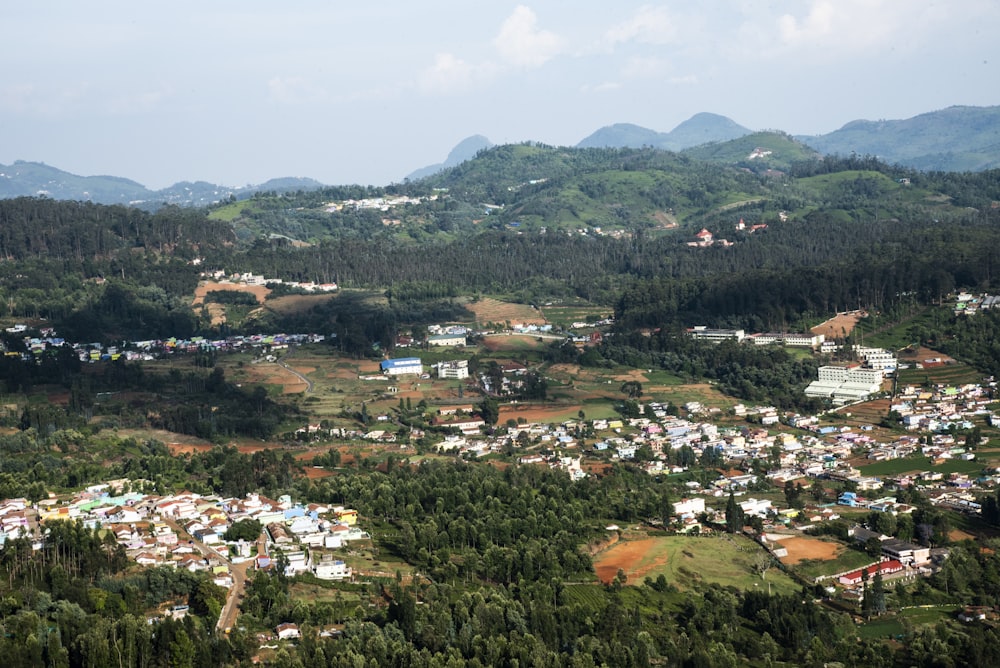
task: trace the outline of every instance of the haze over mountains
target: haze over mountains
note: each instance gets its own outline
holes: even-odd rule
[[[1000,167],[1000,106],[983,107],[955,106],[903,120],[855,120],[828,134],[791,136],[778,132],[759,134],[722,115],[700,112],[666,133],[626,123],[604,126],[580,141],[575,148],[629,148],[650,147],[689,154],[696,159],[734,163],[733,156],[747,154],[746,142],[767,142],[776,134],[798,145],[790,159],[802,159],[817,155],[872,155],[889,164],[898,164],[924,171],[980,171]],[[242,199],[262,190],[280,192],[317,189],[327,185],[309,178],[289,177],[272,179],[261,184],[232,187],[202,182],[181,182],[161,190],[151,190],[134,181],[117,176],[78,176],[38,162],[15,161],[12,165],[0,165],[0,198],[41,195],[57,199],[87,200],[105,204],[130,204],[152,209],[165,204],[201,206],[232,197]],[[460,164],[493,145],[485,136],[473,135],[456,145],[443,162],[414,170],[405,179],[422,179]]]

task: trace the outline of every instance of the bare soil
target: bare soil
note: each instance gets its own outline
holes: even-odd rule
[[[838,544],[813,538],[791,536],[781,540],[779,544],[787,550],[788,555],[780,559],[783,564],[794,565],[806,560],[818,560],[827,561],[835,559],[844,548]]]
[[[602,582],[609,583],[615,578],[619,569],[623,570],[627,575],[630,582],[640,581],[648,574],[666,564],[668,559],[667,553],[663,550],[657,558],[647,560],[647,555],[652,551],[656,550],[658,541],[654,538],[645,538],[640,540],[621,541],[601,554],[594,562],[595,573]]]
[[[861,312],[851,312],[849,313],[839,314],[810,330],[814,334],[822,334],[828,339],[834,339],[841,338],[848,334],[850,334],[862,316]]]

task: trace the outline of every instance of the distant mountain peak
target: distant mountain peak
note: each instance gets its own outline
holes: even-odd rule
[[[491,148],[493,145],[487,137],[477,134],[466,138],[459,142],[449,153],[444,162],[417,169],[407,175],[406,180],[418,180],[430,176],[448,168],[456,166],[474,157],[482,150]]]
[[[587,137],[576,145],[581,148],[607,147],[616,148],[637,148],[649,146],[666,150],[677,151],[708,143],[732,140],[751,133],[751,130],[741,126],[727,117],[708,112],[700,112],[680,124],[669,132],[663,133],[627,123],[619,123],[601,128]]]

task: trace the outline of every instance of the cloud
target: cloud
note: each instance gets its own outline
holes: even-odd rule
[[[632,57],[625,64],[622,71],[623,76],[632,79],[644,79],[657,77],[667,72],[670,68],[669,62],[661,58],[655,57]]]
[[[635,42],[646,44],[663,45],[675,42],[678,36],[677,29],[677,22],[664,7],[647,6],[639,7],[631,18],[614,26],[606,32],[605,38],[612,46],[620,43]]]
[[[112,98],[108,104],[108,110],[111,114],[120,115],[128,115],[148,113],[159,107],[161,103],[171,96],[172,92],[167,88],[130,93]]]
[[[422,72],[418,78],[418,87],[423,93],[450,92],[468,88],[473,84],[477,68],[463,60],[449,53],[440,53],[436,55],[434,64]]]
[[[507,62],[520,67],[539,67],[560,53],[565,47],[565,40],[555,33],[537,28],[537,15],[529,8],[520,4],[503,23],[493,43],[503,59]]]
[[[807,49],[826,48],[842,52],[868,48],[880,50],[890,45],[913,41],[927,28],[942,17],[933,3],[919,2],[903,4],[890,0],[812,0],[800,14],[785,13],[777,18],[774,32],[777,43],[783,47],[793,49],[803,48]]]
[[[611,81],[607,81],[596,85],[586,84],[581,87],[581,92],[586,93],[604,93],[618,90],[622,87],[621,83]]]
[[[298,104],[306,102],[314,102],[328,97],[327,92],[303,77],[299,76],[286,77],[276,76],[267,81],[268,96],[271,101],[280,104]]]

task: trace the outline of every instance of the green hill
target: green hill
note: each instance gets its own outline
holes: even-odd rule
[[[819,153],[785,133],[770,131],[749,134],[729,141],[706,144],[684,150],[684,154],[696,159],[746,168],[759,173],[769,170],[786,171],[794,163],[809,160],[816,160],[821,157]]]
[[[796,138],[825,154],[848,155],[852,153],[873,155],[890,164],[899,164],[926,171],[978,171],[1000,167],[1000,106],[984,107],[954,106],[945,109],[923,114],[904,120],[854,121],[831,133],[819,136],[800,136]]]

